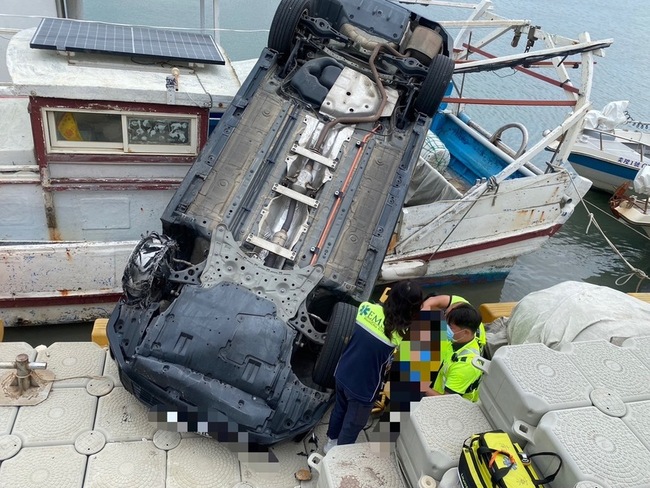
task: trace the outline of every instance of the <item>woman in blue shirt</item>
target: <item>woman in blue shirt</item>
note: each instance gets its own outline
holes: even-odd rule
[[[336,401],[330,420],[327,434],[328,440],[324,450],[326,452],[334,445],[353,444],[369,418],[375,398],[382,383],[383,376],[390,366],[395,348],[399,346],[406,335],[412,320],[418,316],[423,300],[422,290],[415,282],[403,281],[392,287],[384,304],[361,303],[357,313],[355,330],[339,361],[335,372],[336,386]]]

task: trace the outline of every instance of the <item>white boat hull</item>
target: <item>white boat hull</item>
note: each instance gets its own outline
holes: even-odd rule
[[[645,212],[638,206],[636,206],[624,201],[613,208],[613,209],[617,216],[632,226],[642,229],[650,238],[650,210]]]
[[[0,311],[7,326],[34,325],[40,324],[86,322],[110,314],[122,293],[122,274],[128,258],[137,241],[116,241],[112,242],[71,242],[25,245],[0,245],[0,254],[5,270],[0,276]]]
[[[467,198],[455,201],[444,201],[405,209],[399,229],[397,244],[393,252],[388,254],[382,268],[381,281],[392,281],[407,278],[425,278],[434,280],[438,284],[457,281],[477,281],[504,276],[519,256],[536,250],[561,227],[573,211],[574,203],[589,189],[589,184],[580,178],[573,179],[580,189],[580,195],[575,195],[569,173],[562,172],[502,181],[497,192],[487,192],[469,203]]]
[[[577,173],[593,182],[593,187],[611,193],[623,183],[633,180],[640,169],[648,165],[647,155],[642,155],[641,150],[650,140],[646,134],[646,141],[640,137],[644,133],[623,130],[612,132],[618,139],[607,133],[600,134],[593,130],[590,134],[582,134],[572,148],[569,158],[571,164]]]
[[[445,283],[483,281],[503,278],[519,256],[537,250],[558,230],[572,212],[577,196],[570,194],[572,186],[569,174],[562,172],[553,174],[503,181],[497,193],[485,193],[468,209],[464,206],[466,199],[439,202],[405,209],[400,224],[398,245],[385,259],[380,278],[381,283],[408,278],[429,281],[441,285]],[[0,310],[7,326],[93,321],[96,317],[109,316],[122,292],[122,274],[130,254],[137,241],[117,241],[100,243],[74,242],[2,246],[1,250],[7,273],[0,275],[0,290],[9,290],[0,294]],[[430,215],[442,216],[430,222]],[[585,182],[577,179],[578,187]],[[521,201],[529,202],[522,208]],[[586,192],[587,185],[582,187],[582,192]],[[551,184],[556,189],[549,191]]]
[[[644,230],[650,237],[650,167],[645,167],[639,171],[633,182],[627,181],[619,187],[609,201],[610,208],[615,216],[632,226]],[[630,189],[633,189],[635,193],[629,194]]]

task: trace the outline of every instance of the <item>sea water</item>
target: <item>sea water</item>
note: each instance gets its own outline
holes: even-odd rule
[[[592,190],[578,207],[568,223],[537,252],[520,257],[505,281],[450,287],[439,292],[464,295],[475,303],[494,301],[515,301],[532,291],[545,288],[566,280],[574,280],[609,286],[626,292],[635,291],[640,283],[636,276],[624,281],[630,266],[650,274],[650,240],[643,234],[629,228],[612,217],[607,206],[608,195]],[[592,94],[593,107],[599,109],[613,100],[630,100],[629,112],[635,120],[650,121],[650,11],[645,0],[494,0],[495,10],[502,16],[519,19],[529,19],[546,31],[576,39],[584,31],[594,40],[613,38],[614,43],[597,62]],[[231,60],[256,58],[265,45],[271,20],[279,0],[220,0],[217,5],[220,22],[216,37]],[[84,13],[87,19],[165,26],[196,27],[200,25],[200,1],[196,0],[143,2],[138,0],[85,0]],[[537,84],[509,68],[491,74],[484,85],[486,98],[503,96],[507,83],[516,83],[519,94],[522,89],[531,99],[540,98]],[[539,109],[512,108],[505,119],[493,118],[494,128],[512,121],[525,123],[534,140],[543,129],[551,128],[558,117],[539,116]],[[618,255],[590,222],[590,213],[623,257]],[[206,0],[207,16],[213,19],[212,2]],[[641,291],[650,291],[650,280],[641,283]],[[557,90],[554,99],[560,99],[564,96]],[[417,7],[435,10],[440,7]]]

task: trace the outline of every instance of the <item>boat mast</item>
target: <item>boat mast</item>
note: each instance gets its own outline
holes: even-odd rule
[[[61,18],[77,19],[84,20],[83,9],[83,0],[55,0],[57,12],[57,16]]]
[[[219,29],[220,25],[219,16],[219,0],[213,0],[213,37],[218,46],[220,43],[220,33]],[[202,5],[205,0],[201,0]]]

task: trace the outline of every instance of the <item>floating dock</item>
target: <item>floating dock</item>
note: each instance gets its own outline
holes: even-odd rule
[[[619,346],[601,340],[566,344],[556,351],[538,343],[502,347],[485,366],[488,370],[481,385],[480,403],[474,404],[454,395],[430,397],[411,405],[412,413],[400,418],[402,432],[391,453],[381,443],[371,442],[365,430],[355,445],[334,447],[325,457],[321,451],[326,439],[327,415],[305,439],[284,442],[269,448],[275,460],[269,462],[267,453],[236,452],[230,446],[200,435],[166,430],[151,419],[148,409],[121,386],[116,366],[106,348],[92,342],[59,343],[33,348],[25,343],[0,343],[0,488],[101,488],[118,487],[167,488],[403,488],[409,486],[436,487],[436,480],[453,478],[463,442],[473,434],[492,429],[505,429],[530,453],[550,451],[560,454],[564,462],[553,488],[638,488],[650,486],[650,337],[632,337]],[[543,473],[554,470],[553,466],[537,465]]]
[[[162,430],[149,420],[148,410],[120,384],[117,367],[107,351],[93,342],[59,343],[35,349],[26,343],[0,343],[0,360],[5,369],[0,369],[0,488],[140,487],[145,488],[273,488],[316,487],[315,481],[299,481],[295,474],[308,468],[308,455],[319,450],[311,435],[301,441],[288,441],[270,448],[279,461],[267,462],[244,453],[237,454],[215,440],[194,434]],[[36,381],[51,389],[39,404],[12,406],[16,370],[7,366],[22,353],[31,364],[47,363],[47,369],[35,369]],[[315,429],[314,436],[324,445],[326,425],[322,424]],[[37,393],[30,393],[27,402],[33,403],[39,400]]]

